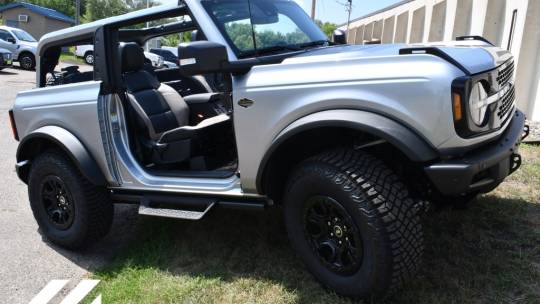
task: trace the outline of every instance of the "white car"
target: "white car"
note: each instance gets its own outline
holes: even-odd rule
[[[21,67],[26,70],[31,70],[35,68],[36,62],[36,58],[37,40],[24,30],[19,29],[6,26],[0,26],[0,48],[6,49],[12,53],[12,61],[18,61]]]
[[[80,45],[75,47],[75,55],[78,57],[83,58],[86,63],[92,66],[94,62],[93,45]],[[154,68],[160,68],[164,66],[164,62],[163,57],[149,52],[144,52],[145,57],[149,60]],[[168,63],[165,67],[172,67],[177,66],[173,63]]]
[[[75,51],[75,55],[78,57],[83,58],[86,63],[92,66],[94,62],[93,45],[79,45],[81,46],[76,46]]]

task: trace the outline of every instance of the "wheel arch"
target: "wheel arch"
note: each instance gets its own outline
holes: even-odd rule
[[[286,176],[283,171],[290,171],[291,167],[282,163],[289,161],[289,165],[293,165],[305,157],[329,147],[339,145],[342,138],[351,135],[365,135],[384,140],[394,149],[400,152],[412,162],[427,162],[438,157],[436,150],[424,139],[405,125],[394,120],[376,113],[359,110],[340,109],[317,112],[301,118],[292,123],[284,129],[276,136],[267,150],[260,164],[256,179],[257,188],[259,193],[266,194],[274,198],[279,195],[286,182]],[[311,148],[309,141],[330,142],[327,146],[323,143],[315,145],[314,151],[306,152]],[[277,186],[269,181],[279,181]],[[306,154],[297,157],[297,153]]]
[[[27,49],[24,49],[20,51],[18,55],[17,60],[20,60],[20,57],[26,54],[31,55],[34,59],[35,61],[36,59],[36,55],[31,51]]]
[[[78,138],[70,132],[58,126],[47,126],[38,129],[30,133],[22,139],[18,147],[16,155],[17,163],[17,174],[21,180],[27,183],[32,160],[40,153],[48,149],[58,149],[65,153],[81,172],[92,184],[101,186],[106,184],[106,179],[96,162]]]

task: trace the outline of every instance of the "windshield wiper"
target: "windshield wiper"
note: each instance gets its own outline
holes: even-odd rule
[[[241,54],[241,57],[245,57],[253,55],[269,54],[278,52],[283,51],[301,51],[304,49],[296,45],[274,45],[276,46],[264,47],[266,48],[257,49],[246,51]]]
[[[286,45],[276,45],[259,49],[246,51],[241,54],[242,59],[243,58],[254,55],[258,55],[276,53],[282,51],[292,51],[296,52],[299,51],[303,51],[311,47],[320,46],[325,46],[329,45],[329,41],[325,40],[316,40],[318,41],[313,41],[305,43],[300,44]]]
[[[327,40],[316,40],[318,41],[313,41],[296,45],[297,46],[300,48],[304,49],[306,48],[318,46],[327,46],[331,43]]]

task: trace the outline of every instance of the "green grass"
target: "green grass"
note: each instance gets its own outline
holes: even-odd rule
[[[94,272],[93,277],[102,280],[94,294],[102,293],[104,303],[344,303],[351,302],[327,291],[317,284],[305,270],[289,246],[279,210],[263,213],[235,212],[218,210],[199,222],[187,222],[140,217],[136,222],[136,235],[109,266]],[[540,147],[523,146],[524,165],[495,191],[484,196],[467,211],[446,209],[427,214],[425,218],[426,247],[423,266],[418,276],[387,302],[392,303],[540,303]]]
[[[74,52],[74,48],[70,48],[70,51],[68,52],[63,52],[60,54],[60,58],[59,61],[65,63],[81,65],[86,65],[86,64],[82,58],[76,57]]]

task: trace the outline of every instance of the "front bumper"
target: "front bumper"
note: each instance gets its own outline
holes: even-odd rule
[[[517,110],[506,130],[497,141],[467,153],[462,158],[444,161],[425,167],[426,174],[437,189],[444,195],[460,195],[473,192],[489,192],[498,185],[509,175],[519,168],[521,164],[521,157],[518,153],[518,147],[522,139],[528,135],[528,126],[525,125],[525,116],[521,111]]]
[[[10,59],[5,59],[1,53],[0,54],[0,68],[2,68],[11,67],[12,65],[12,61],[11,57]]]

